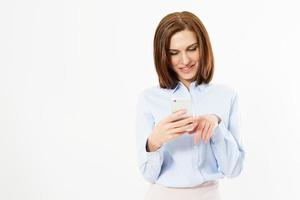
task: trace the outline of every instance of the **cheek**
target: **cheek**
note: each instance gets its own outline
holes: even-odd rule
[[[193,60],[194,61],[199,61],[200,57],[199,52],[194,52],[191,56],[191,57]]]
[[[177,64],[178,66],[179,60],[178,56],[174,56],[172,57],[171,58],[171,63],[174,68]]]

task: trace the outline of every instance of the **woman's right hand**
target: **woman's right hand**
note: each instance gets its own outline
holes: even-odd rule
[[[184,109],[173,113],[160,121],[154,128],[147,141],[147,150],[151,152],[155,151],[158,149],[165,143],[175,139],[185,133],[196,127],[196,121],[195,121],[193,116],[186,116],[186,110]]]

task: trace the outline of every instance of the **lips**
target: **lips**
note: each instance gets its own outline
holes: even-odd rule
[[[194,66],[195,65],[191,65],[191,66],[179,68],[180,71],[184,73],[188,73],[191,72]]]

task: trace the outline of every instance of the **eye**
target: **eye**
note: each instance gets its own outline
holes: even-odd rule
[[[190,48],[189,51],[194,51],[198,48],[196,47],[192,47],[194,48]]]
[[[170,52],[168,53],[172,56],[173,55],[177,55],[179,53],[175,52]]]

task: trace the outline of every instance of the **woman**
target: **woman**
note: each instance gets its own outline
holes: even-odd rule
[[[240,175],[244,158],[244,152],[240,142],[239,130],[238,97],[236,92],[227,86],[211,84],[214,70],[214,62],[212,49],[207,31],[198,17],[187,11],[171,13],[163,18],[156,29],[154,40],[154,58],[160,86],[149,88],[143,91],[139,97],[137,111],[137,144],[139,168],[144,178],[151,183],[145,199],[184,199],[211,200],[220,199],[218,189],[218,180],[224,177],[234,177]],[[172,113],[171,102],[175,99],[186,99],[192,101],[192,114],[187,114],[186,108]]]

